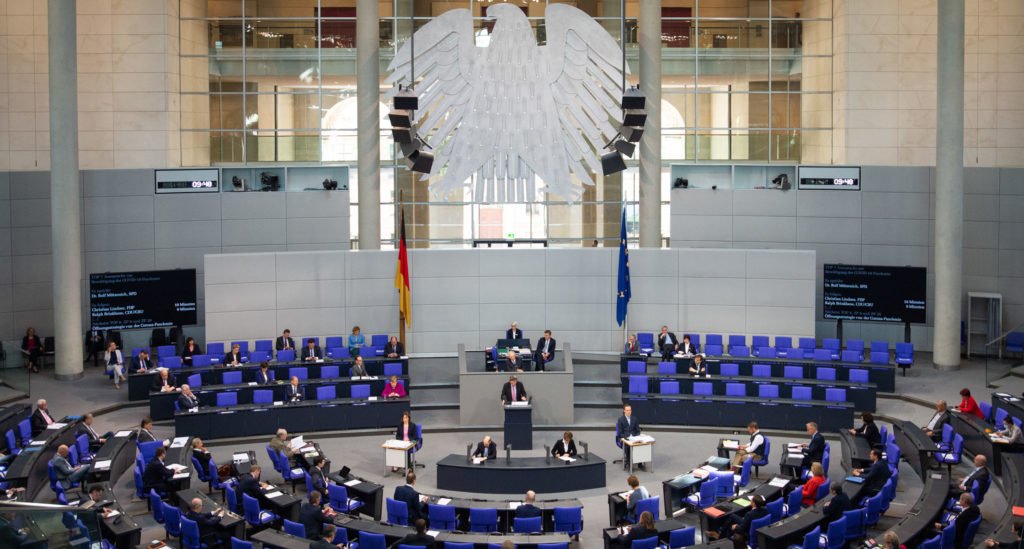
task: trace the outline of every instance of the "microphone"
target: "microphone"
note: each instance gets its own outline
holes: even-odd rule
[[[510,455],[512,448],[512,444],[510,443],[505,446],[506,454],[506,460],[507,464],[510,464],[511,460],[511,456]]]

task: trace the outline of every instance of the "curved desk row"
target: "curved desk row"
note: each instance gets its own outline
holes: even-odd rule
[[[1011,416],[1019,420],[1024,421],[1024,398],[1019,397],[1003,393],[992,393],[991,402],[993,410],[999,409],[1003,409]]]
[[[650,424],[716,426],[744,427],[751,421],[757,421],[761,429],[803,430],[808,421],[816,421],[821,431],[832,431],[853,426],[853,406],[846,402],[826,402],[814,400],[768,399],[753,397],[696,396],[690,395],[624,395],[624,400],[630,404],[641,425]]]
[[[842,466],[845,471],[849,471],[855,468],[867,468],[871,465],[870,456],[871,446],[864,437],[852,435],[846,430],[840,430],[838,434],[841,442]]]
[[[213,407],[201,408],[195,412],[177,412],[174,416],[176,433],[180,436],[188,435],[208,439],[264,435],[269,438],[279,427],[295,432],[362,429],[393,429],[401,420],[402,413],[410,409],[409,398],[382,400],[357,400],[342,398],[328,401],[308,401],[276,405],[256,405],[250,404],[226,407]]]
[[[903,458],[923,480],[927,479],[929,459],[936,450],[936,444],[919,427],[910,421],[902,420],[893,420],[892,424],[895,441],[901,452]]]
[[[587,461],[580,457],[571,463],[560,460],[543,457],[513,457],[509,462],[503,457],[477,464],[468,461],[465,455],[450,454],[437,463],[437,485],[439,489],[475,493],[522,493],[531,487],[550,493],[557,493],[606,487],[606,465],[603,459],[590,452]]]
[[[104,491],[101,499],[113,502],[105,508],[117,510],[119,515],[107,518],[100,515],[100,522],[103,537],[112,543],[116,549],[134,549],[140,545],[141,537],[141,527],[118,503],[110,483],[104,482],[100,484]]]
[[[774,385],[778,387],[778,398],[791,399],[794,387],[807,387],[811,389],[811,399],[825,401],[827,389],[843,389],[846,394],[846,402],[851,402],[855,410],[874,412],[876,408],[876,388],[872,383],[864,384],[841,381],[806,380],[796,380],[789,378],[741,377],[697,377],[690,375],[669,375],[653,374],[644,376],[639,374],[623,374],[622,379],[623,393],[635,393],[631,389],[631,380],[640,377],[647,377],[647,393],[656,394],[662,393],[662,381],[673,381],[678,383],[680,394],[693,394],[694,383],[711,383],[714,395],[726,395],[726,384],[741,384],[745,386],[745,391],[748,396],[759,396],[759,390],[761,385]]]
[[[41,490],[49,485],[48,464],[61,444],[70,445],[75,444],[75,434],[77,427],[77,419],[72,419],[65,417],[33,438],[31,443],[23,449],[21,453],[12,460],[7,470],[6,481],[13,487],[25,487],[25,500],[34,502]]]
[[[1018,544],[1017,532],[1014,528],[1014,522],[1020,522],[1021,518],[1013,515],[1013,507],[1024,506],[1024,455],[1018,454],[1003,454],[1001,458],[1003,475],[1001,479],[1002,489],[1007,501],[1006,509],[998,520],[990,537],[1002,545]],[[983,540],[976,545],[976,549],[987,549]]]
[[[949,474],[944,470],[931,470],[926,472],[923,489],[919,498],[900,521],[891,528],[897,535],[901,543],[909,547],[917,547],[923,539],[924,534],[932,532],[934,523],[938,521],[946,505],[950,483]]]
[[[996,475],[1002,475],[1003,454],[1019,454],[1024,452],[1024,444],[1014,444],[994,442],[986,431],[994,429],[992,425],[971,414],[965,414],[958,412],[950,412],[951,422],[955,432],[963,437],[963,449],[974,455],[985,455],[988,459],[988,464]]]
[[[771,366],[771,377],[785,377],[784,372],[786,366],[797,366],[803,369],[802,377],[806,379],[816,379],[818,367],[835,368],[837,380],[848,381],[850,369],[868,370],[869,382],[874,383],[880,392],[895,392],[896,367],[892,364],[884,365],[865,362],[817,361],[806,359],[763,359],[755,357],[712,357],[707,360],[709,372],[713,375],[719,375],[721,363],[733,363],[738,365],[740,375],[752,376],[753,364],[763,364]],[[628,362],[642,360],[646,362],[646,357],[634,355],[620,355],[620,368],[622,373],[628,373]],[[674,358],[677,365],[677,371],[685,372],[690,364],[691,358]],[[654,358],[653,363],[661,362],[660,358]]]
[[[32,412],[31,406],[26,403],[15,403],[0,408],[0,448],[10,453],[13,448],[8,448],[5,436],[6,430],[13,430],[16,438],[20,440],[20,436],[17,425],[22,421],[29,418]]]
[[[711,457],[700,465],[689,472],[674,477],[662,482],[663,488],[662,501],[666,517],[672,517],[676,511],[682,508],[682,500],[699,489],[700,485],[706,477],[698,476],[693,472],[703,467],[709,465],[719,471],[730,469],[730,460],[725,457]],[[616,524],[620,512],[619,508],[620,502],[623,510],[625,507],[625,501],[615,493],[609,497],[610,511],[610,524]]]
[[[506,540],[512,541],[517,549],[535,549],[539,544],[556,543],[567,543],[571,540],[568,535],[555,533],[543,534],[514,534],[506,535],[494,534],[462,533],[442,531],[436,537],[436,541],[441,547],[445,542],[464,543],[474,543],[474,549],[488,549],[490,544],[501,544]],[[389,546],[409,534],[415,532],[414,528],[356,518],[349,515],[337,514],[334,519],[334,523],[337,527],[347,529],[350,542],[358,539],[358,532],[364,532],[385,535],[385,543]]]
[[[173,369],[169,371],[176,386],[186,382],[189,376],[197,374],[201,375],[203,385],[222,385],[224,372],[241,372],[244,382],[255,381],[259,366],[255,363],[247,363],[239,367],[209,366]],[[322,378],[321,368],[325,366],[337,366],[341,374],[346,374],[354,361],[349,359],[328,359],[322,362],[282,362],[270,361],[270,368],[276,380],[288,380],[290,368],[306,368],[310,379]],[[144,373],[128,373],[128,396],[130,401],[145,400],[149,398],[151,388],[157,373],[152,369]],[[386,359],[381,357],[364,359],[364,364],[370,376],[384,376],[384,363],[401,364],[401,374],[407,377],[409,373],[408,359]]]
[[[668,545],[670,533],[675,530],[686,528],[691,525],[675,519],[664,519],[655,522],[655,529],[658,539],[660,545]],[[622,533],[617,527],[603,529],[602,536],[603,537],[604,549],[617,549],[621,548],[630,549],[619,540]],[[704,545],[704,549],[719,548],[724,549],[733,547],[732,540],[722,540],[722,541]]]
[[[110,437],[96,452],[93,459],[93,466],[89,476],[91,482],[116,482],[134,464],[138,447],[136,441],[136,431],[121,431]],[[191,465],[190,461],[183,465]]]
[[[201,406],[215,406],[218,393],[236,392],[238,404],[254,404],[254,392],[258,390],[270,390],[273,394],[272,401],[281,401],[286,400],[287,382],[283,381],[264,385],[239,384],[202,386],[192,389]],[[355,385],[370,385],[369,395],[380,397],[387,382],[387,378],[379,377],[372,379],[356,379],[348,377],[334,377],[336,378],[312,379],[300,382],[305,400],[316,400],[318,387],[335,386],[335,398],[351,398],[351,388]],[[175,404],[181,392],[152,392],[149,397],[150,417],[155,420],[173,419],[175,411]],[[409,381],[406,377],[399,380],[408,391]]]

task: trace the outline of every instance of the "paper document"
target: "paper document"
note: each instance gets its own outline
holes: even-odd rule
[[[347,481],[343,484],[347,487],[353,487],[363,482],[359,479],[353,479],[348,481]]]
[[[107,513],[103,514],[104,518],[112,518],[117,516],[121,514],[119,510],[114,509],[110,509]]]
[[[180,448],[186,445],[188,441],[188,437],[175,437],[169,448]]]
[[[128,437],[134,432],[130,430],[122,430],[124,431],[119,431],[112,436],[115,438],[121,438]]]
[[[269,499],[273,499],[279,497],[283,495],[281,491],[275,490],[275,491],[265,494],[265,497]]]
[[[631,492],[630,491],[626,491],[618,494],[623,500],[627,499]]]
[[[710,474],[708,471],[701,469],[697,469],[693,471],[692,470],[691,474],[696,477],[700,479],[706,478]]]
[[[181,472],[179,473],[173,474],[172,479],[179,479],[188,478],[192,475],[191,474],[190,472]]]
[[[511,406],[518,407],[522,407],[529,406],[529,402],[527,401],[515,401],[508,404]]]
[[[558,458],[569,463],[575,462],[577,460],[567,455],[563,455]]]
[[[283,405],[283,401],[274,401],[273,404],[275,406],[279,406]]]
[[[700,469],[708,472],[715,472],[719,470],[715,467],[711,465],[705,465],[701,467],[700,468]]]
[[[368,399],[370,401],[374,401],[378,400],[378,396],[369,396]]]
[[[447,505],[452,501],[451,498],[439,498],[437,502],[438,505]]]
[[[232,456],[232,461],[235,463],[246,462],[250,460],[248,453],[234,453]]]
[[[723,440],[722,443],[723,447],[729,449],[737,449],[739,445],[739,441],[737,440]]]
[[[802,453],[797,453],[789,452],[787,455],[788,458],[795,458],[800,459],[804,458]]]
[[[509,509],[514,511],[522,504],[519,502],[509,502]]]
[[[166,467],[176,472],[180,472],[189,469],[185,466],[180,464],[172,463],[171,464],[167,464]]]
[[[290,448],[294,450],[300,448],[305,445],[304,440],[302,435],[295,437],[291,440],[289,444]]]
[[[783,488],[790,482],[788,479],[776,477],[769,482],[770,486]]]
[[[1009,443],[1009,439],[1006,438],[1002,436],[996,435],[990,435],[990,439],[994,442],[999,443]]]
[[[791,449],[800,448],[803,446],[802,445],[798,443],[788,443],[787,446],[787,448]]]
[[[64,428],[67,424],[65,423],[61,423],[57,422],[59,423],[53,423],[47,426],[47,429],[55,430],[56,429],[60,429]]]
[[[46,440],[34,440],[30,442],[30,446],[42,446],[46,444]]]
[[[485,457],[473,457],[473,464],[478,464],[482,463],[487,460],[486,459]]]
[[[395,439],[388,439],[383,444],[385,448],[398,449],[404,449],[408,446],[409,442],[407,441]]]
[[[627,438],[628,441],[634,443],[643,443],[654,442],[655,439],[652,436],[644,434],[633,436]]]
[[[250,386],[256,386],[257,384],[258,383],[254,381],[252,382],[248,382],[247,385]]]
[[[106,459],[108,460],[101,460],[94,463],[94,469],[109,469],[111,465],[112,460]]]
[[[427,533],[429,535],[435,537],[439,535],[439,531],[435,530],[428,530]]]

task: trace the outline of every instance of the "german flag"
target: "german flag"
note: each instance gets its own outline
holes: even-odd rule
[[[399,293],[399,309],[406,326],[411,326],[411,283],[409,273],[409,266],[406,242],[406,235],[404,217],[404,207],[400,213],[401,218],[400,239],[395,279],[395,287]]]

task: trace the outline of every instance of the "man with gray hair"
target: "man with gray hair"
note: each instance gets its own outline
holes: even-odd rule
[[[523,332],[518,328],[518,324],[516,321],[512,321],[511,326],[506,332],[506,339],[511,340],[519,340],[523,339]]]
[[[47,427],[55,422],[47,406],[47,401],[44,399],[39,399],[36,403],[36,408],[31,417],[31,433],[33,437],[37,436],[47,428]]]
[[[288,431],[280,427],[277,431],[275,436],[271,440],[269,444],[273,449],[283,454],[290,459],[293,455],[293,452],[288,441]]]
[[[955,526],[954,535],[954,541],[953,545],[954,549],[967,549],[973,546],[973,539],[966,539],[965,533],[969,524],[981,517],[979,507],[975,503],[972,494],[965,492],[959,496],[958,505],[962,510],[952,519]],[[934,524],[936,530],[941,530],[948,525],[938,522]]]
[[[926,434],[934,440],[940,440],[942,436],[943,426],[950,423],[951,419],[947,408],[947,404],[945,400],[938,400],[936,404],[936,411],[928,422],[922,429]]]
[[[185,513],[185,517],[197,523],[199,529],[200,537],[204,539],[216,538],[220,540],[222,544],[227,545],[230,540],[230,532],[219,527],[224,512],[222,507],[213,512],[203,512],[203,499],[196,497],[191,500],[189,508]]]

